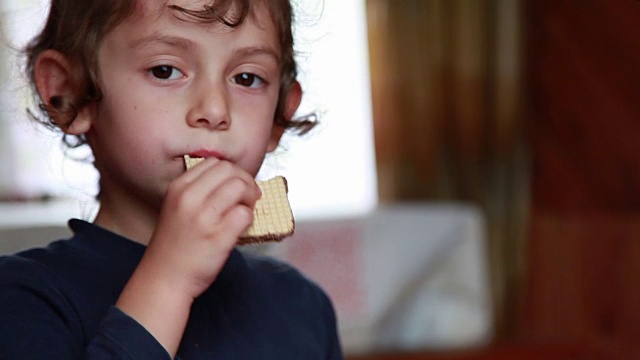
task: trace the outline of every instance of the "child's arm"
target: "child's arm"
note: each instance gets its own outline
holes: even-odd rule
[[[84,286],[76,287],[77,282],[69,281],[75,277],[64,273],[71,268],[60,264],[75,261],[74,255],[80,255],[82,263],[91,257],[89,253],[74,254],[66,244],[60,247],[65,254],[62,258],[55,259],[54,249],[37,249],[23,255],[0,257],[0,359],[41,359],[45,358],[68,359],[169,359],[169,354],[150,334],[132,319],[114,307],[109,308],[105,315],[102,310],[91,309],[91,300],[78,295],[88,288]],[[95,275],[87,271],[92,267],[82,267],[76,278],[86,278]],[[96,281],[95,288],[103,286],[102,282]],[[100,320],[99,326],[90,320]],[[109,304],[109,299],[102,304]]]
[[[193,300],[208,288],[220,272],[239,237],[251,224],[253,217],[252,207],[260,196],[260,191],[252,176],[233,164],[215,159],[210,159],[184,174],[169,186],[157,226],[143,258],[118,299],[116,306],[144,326],[167,350],[171,355],[175,356],[185,328]]]

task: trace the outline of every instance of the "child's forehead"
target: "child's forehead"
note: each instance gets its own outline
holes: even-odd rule
[[[130,16],[126,17],[113,29],[118,40],[134,44],[140,43],[139,39],[152,38],[158,34],[168,34],[176,31],[187,37],[192,36],[197,36],[199,41],[206,37],[189,30],[200,28],[206,30],[207,35],[235,33],[241,29],[243,34],[247,32],[246,28],[259,28],[261,36],[251,35],[255,43],[261,39],[269,42],[277,53],[282,51],[279,39],[279,30],[271,14],[271,10],[263,1],[255,0],[251,7],[243,10],[242,20],[236,25],[230,26],[218,17],[227,15],[234,21],[234,11],[240,11],[233,6],[241,6],[246,4],[239,0],[132,0]],[[208,6],[217,5],[214,1],[226,1],[223,12],[211,17],[199,18],[200,14],[192,15],[191,11],[203,13],[208,16],[204,11]]]
[[[251,22],[259,27],[264,28],[267,22],[271,22],[274,25],[279,23],[277,13],[268,5],[270,0],[251,0],[247,1],[237,0],[134,0],[131,9],[134,11],[124,20],[136,22],[140,20],[153,22],[167,16],[171,17],[175,20],[183,20],[199,22],[203,24],[210,24],[215,26],[225,24],[227,19],[232,19],[231,22],[235,22],[236,16],[247,11],[241,22]],[[218,5],[222,5],[223,12],[218,13]],[[279,32],[277,25],[275,26],[276,33]],[[210,14],[207,9],[214,9]],[[196,15],[190,14],[200,13]],[[204,14],[202,18],[199,17]]]
[[[134,0],[134,14],[140,16],[145,16],[150,15],[154,13],[160,12],[167,8],[170,2],[166,0]]]
[[[215,8],[222,2],[229,6],[230,11],[234,11],[240,4],[240,3],[249,4],[250,8],[263,7],[267,1],[256,0],[252,0],[245,2],[238,0],[133,0],[134,4],[134,12],[143,15],[160,11],[160,12],[164,11],[172,6],[176,6],[182,8],[194,10],[199,10],[207,8]]]

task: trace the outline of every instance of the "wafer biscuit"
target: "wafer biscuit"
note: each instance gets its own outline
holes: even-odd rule
[[[292,212],[287,196],[288,189],[286,179],[280,175],[269,180],[257,182],[262,192],[262,196],[256,203],[254,209],[254,221],[247,231],[240,237],[239,244],[247,244],[274,241],[279,241],[288,236],[293,235],[295,224]],[[194,158],[186,155],[184,157],[185,167],[187,171],[205,158]]]

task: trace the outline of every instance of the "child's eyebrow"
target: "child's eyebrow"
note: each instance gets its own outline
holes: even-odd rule
[[[144,37],[131,42],[129,45],[131,49],[141,49],[148,46],[158,43],[175,47],[181,48],[187,50],[193,46],[193,42],[185,38],[167,35],[163,35],[159,33],[155,33]]]
[[[234,55],[239,57],[262,56],[267,56],[271,58],[278,63],[280,58],[277,52],[268,46],[248,46],[240,48],[234,50]]]

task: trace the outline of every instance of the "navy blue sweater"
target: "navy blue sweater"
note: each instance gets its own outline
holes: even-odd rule
[[[145,251],[145,247],[90,223],[72,219],[69,224],[75,235],[70,239],[57,241],[42,249],[34,249],[0,258],[0,359],[169,359],[168,353],[140,324],[113,306]],[[270,359],[287,360],[342,359],[334,311],[330,301],[322,290],[291,267],[272,259],[248,255],[234,249],[216,282],[194,302],[177,357],[183,359]]]

